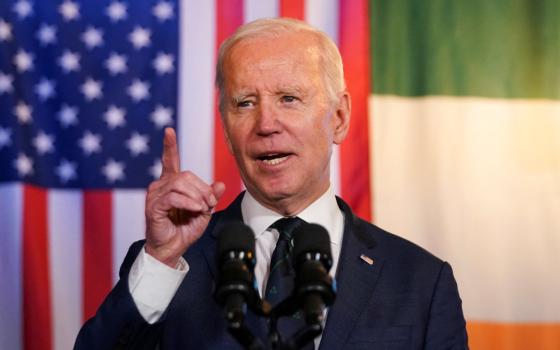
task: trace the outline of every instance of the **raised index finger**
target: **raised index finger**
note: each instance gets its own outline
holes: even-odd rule
[[[173,128],[168,127],[164,131],[163,149],[162,158],[162,177],[168,174],[175,174],[179,173],[180,169],[180,163],[177,142],[176,134]]]

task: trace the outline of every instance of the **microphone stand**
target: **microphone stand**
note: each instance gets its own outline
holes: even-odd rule
[[[246,309],[246,305],[244,298],[241,294],[236,294],[231,296],[230,301],[232,305],[226,305],[225,310],[230,310],[224,314],[228,325],[228,330],[233,337],[246,349],[255,350],[262,350],[264,347],[261,341],[255,337],[246,325],[244,317]],[[234,305],[243,305],[243,308],[235,308]]]
[[[306,318],[306,324],[301,328],[289,339],[284,339],[278,331],[278,320],[282,317],[290,317],[299,309],[296,297],[292,296],[282,301],[273,310],[269,303],[261,299],[257,300],[255,305],[249,308],[257,315],[269,318],[268,347],[265,347],[262,341],[254,335],[245,323],[245,314],[247,310],[247,306],[241,294],[234,294],[230,299],[231,305],[243,305],[242,308],[229,307],[226,305],[225,309],[230,311],[224,313],[230,334],[246,349],[253,350],[263,350],[267,348],[277,350],[295,350],[300,349],[314,340],[323,331],[322,322],[322,315],[319,317],[310,317]]]
[[[300,349],[315,339],[323,331],[322,322],[322,312],[318,315],[305,312],[306,315],[310,315],[312,317],[306,317],[306,324],[301,328],[289,339],[284,339],[278,331],[278,320],[282,317],[291,317],[299,308],[296,295],[292,295],[278,304],[270,313],[269,336],[269,343],[272,349],[283,350],[293,350]],[[305,309],[305,305],[301,308]]]

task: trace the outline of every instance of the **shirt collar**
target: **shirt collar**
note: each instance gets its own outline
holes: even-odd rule
[[[342,219],[342,214],[331,186],[330,185],[326,192],[310,205],[298,214],[297,216],[309,223],[316,223],[326,228],[329,233],[331,243],[336,244],[340,244],[341,240],[340,233],[337,227]],[[247,190],[241,202],[241,209],[244,222],[254,231],[256,239],[267,230],[267,228],[277,220],[284,217],[277,212],[262,206]]]

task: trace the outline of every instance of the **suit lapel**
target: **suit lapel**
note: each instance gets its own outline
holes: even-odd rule
[[[375,285],[383,264],[383,259],[375,253],[374,248],[376,243],[372,236],[367,233],[362,226],[364,225],[352,212],[345,202],[338,198],[338,202],[344,214],[345,219],[343,241],[337,271],[337,295],[335,303],[328,311],[327,321],[321,342],[321,348],[337,349],[342,348],[355,325],[357,320],[367,305],[372,295]],[[373,264],[369,264],[360,257],[362,254],[374,260]]]
[[[244,192],[241,192],[236,198],[228,207],[221,212],[215,214],[208,226],[206,231],[209,236],[209,240],[208,244],[205,244],[202,251],[210,270],[213,279],[215,279],[217,272],[217,261],[216,252],[218,235],[224,227],[234,222],[243,222],[241,210],[241,203]]]

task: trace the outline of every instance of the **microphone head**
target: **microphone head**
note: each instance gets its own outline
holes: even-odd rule
[[[326,265],[327,270],[332,266],[332,258],[330,240],[327,230],[321,225],[310,223],[304,223],[296,228],[293,235],[294,243],[293,257],[296,259],[296,262],[301,261],[308,252],[321,257],[321,261]]]
[[[224,227],[220,232],[218,236],[219,238],[217,248],[218,260],[225,258],[232,252],[245,252],[248,259],[253,260],[255,259],[255,237],[251,228],[241,222],[235,222]]]

